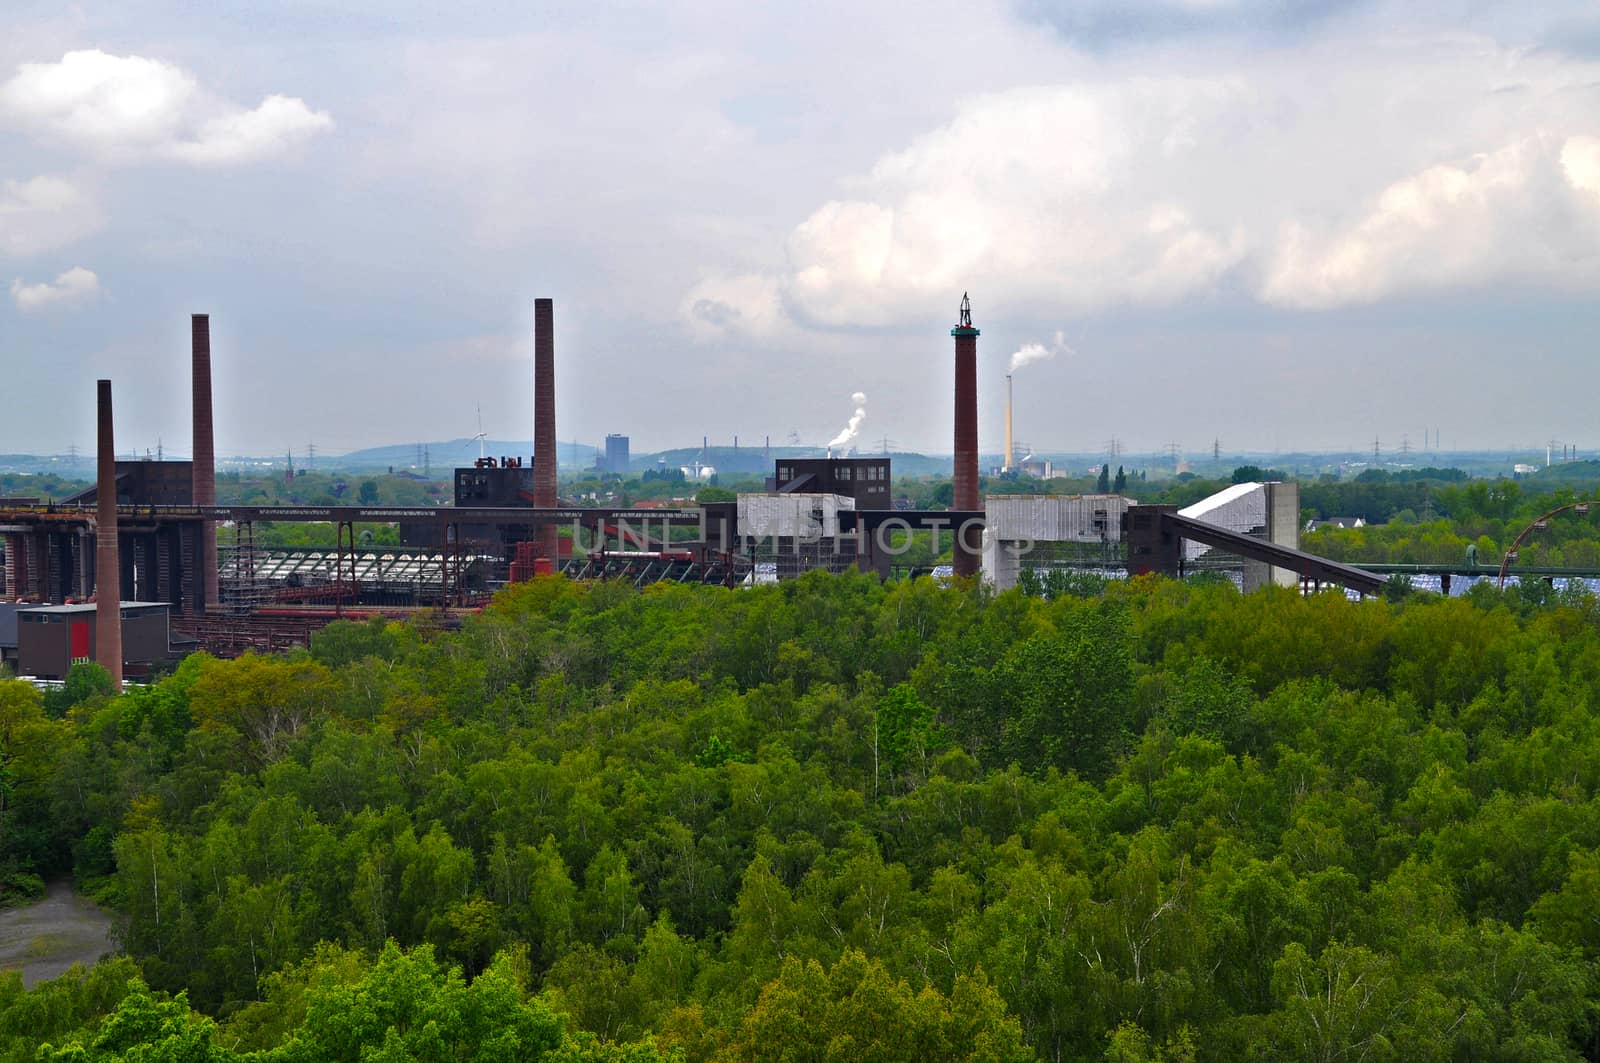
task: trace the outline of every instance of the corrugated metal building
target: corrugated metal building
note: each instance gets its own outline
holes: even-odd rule
[[[1121,549],[1123,516],[1132,504],[1128,498],[1113,494],[1071,495],[990,495],[985,498],[986,526],[983,542],[983,577],[999,591],[1015,586],[1022,568],[1093,564],[1120,566],[1125,560]]]
[[[856,499],[834,494],[773,493],[757,494],[739,494],[737,502],[737,525],[741,548],[757,564],[774,563],[773,573],[777,579],[792,578],[810,569],[819,568],[840,571],[856,563],[857,546],[854,534],[842,535],[838,513],[857,509]]]

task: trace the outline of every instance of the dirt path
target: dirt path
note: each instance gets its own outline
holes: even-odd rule
[[[91,965],[102,956],[117,951],[111,936],[112,917],[90,901],[75,894],[66,880],[49,884],[44,899],[27,907],[0,910],[0,970],[21,970],[25,986],[57,977],[75,963]]]

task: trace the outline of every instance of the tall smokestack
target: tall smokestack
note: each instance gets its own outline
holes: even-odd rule
[[[950,330],[955,342],[954,475],[953,507],[959,511],[977,511],[980,507],[978,493],[978,438],[976,382],[976,340],[980,333],[972,324],[969,298],[964,292],[958,325]],[[953,566],[956,576],[972,577],[977,574],[981,542],[979,529],[974,528],[956,536],[953,554]]]
[[[1013,422],[1013,379],[1011,374],[1006,375],[1007,391],[1005,413],[1005,445],[1003,467],[1005,471],[1010,471],[1014,465]]]
[[[115,691],[121,689],[123,673],[120,618],[120,573],[111,380],[99,380],[97,384],[98,462],[96,544],[96,659],[110,673]]]
[[[196,506],[214,506],[216,502],[213,407],[209,325],[209,314],[192,314],[191,319],[192,361],[192,412],[193,424],[192,501]],[[219,603],[218,568],[215,522],[205,521],[198,526],[200,538],[196,561],[200,568],[200,578],[194,582],[200,597],[197,609],[192,606],[191,611],[203,612],[215,611]]]
[[[535,385],[533,483],[535,507],[553,509],[558,505],[557,438],[555,415],[555,403],[553,319],[553,301],[548,298],[535,299]],[[537,538],[541,555],[554,566],[558,559],[558,527],[553,523],[545,523],[538,526]]]

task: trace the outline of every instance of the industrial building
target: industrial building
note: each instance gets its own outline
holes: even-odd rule
[[[13,674],[19,674],[17,666],[17,653],[18,649],[17,636],[17,613],[23,606],[17,603],[0,602],[0,667],[7,669]]]
[[[1277,545],[1299,549],[1299,485],[1291,481],[1236,484],[1179,511],[1180,516],[1261,539]],[[1270,582],[1283,586],[1294,586],[1299,578],[1293,571],[1236,555],[1190,539],[1184,543],[1183,561],[1185,568],[1191,571],[1201,567],[1242,566],[1242,586],[1246,593]]]
[[[1130,511],[1155,508],[1138,506],[1131,500],[1111,493],[1073,496],[998,495],[986,499],[983,563],[983,578],[1000,591],[1015,586],[1022,571],[1072,568],[1111,571],[1138,570],[1138,558],[1130,556],[1127,531]],[[1177,512],[1178,516],[1231,534],[1297,551],[1299,544],[1299,491],[1296,483],[1269,482],[1237,484]],[[1207,570],[1238,571],[1242,588],[1248,591],[1271,582],[1292,587],[1301,576],[1295,571],[1241,555],[1236,546],[1232,549],[1186,538],[1169,566],[1153,566],[1178,574]]]
[[[794,577],[817,568],[838,572],[856,566],[858,555],[858,538],[848,533],[840,515],[857,510],[856,500],[848,495],[822,492],[740,494],[736,503],[737,550],[755,567],[780,580]]]
[[[19,675],[55,680],[64,679],[73,664],[97,659],[97,605],[89,604],[20,607],[15,611],[16,637],[15,667]],[[169,628],[169,610],[167,604],[130,601],[119,603],[122,671],[126,676],[148,675],[153,667],[174,657]]]
[[[1119,495],[1040,496],[1040,495],[993,495],[986,498],[982,564],[984,580],[1001,591],[1015,586],[1023,568],[1092,567],[1115,569],[1125,564],[1123,521],[1132,501]]]
[[[891,464],[888,457],[823,457],[779,459],[776,463],[774,476],[770,482],[770,491],[781,494],[801,493],[844,496],[854,500],[858,509],[892,509]]]

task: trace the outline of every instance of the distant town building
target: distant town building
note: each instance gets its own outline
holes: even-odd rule
[[[605,449],[602,467],[603,472],[625,475],[628,471],[630,458],[630,441],[628,435],[608,434],[605,441]]]
[[[1340,529],[1349,529],[1365,527],[1368,523],[1361,517],[1334,517],[1323,520],[1310,520],[1306,523],[1305,530],[1311,532],[1327,528]]]

